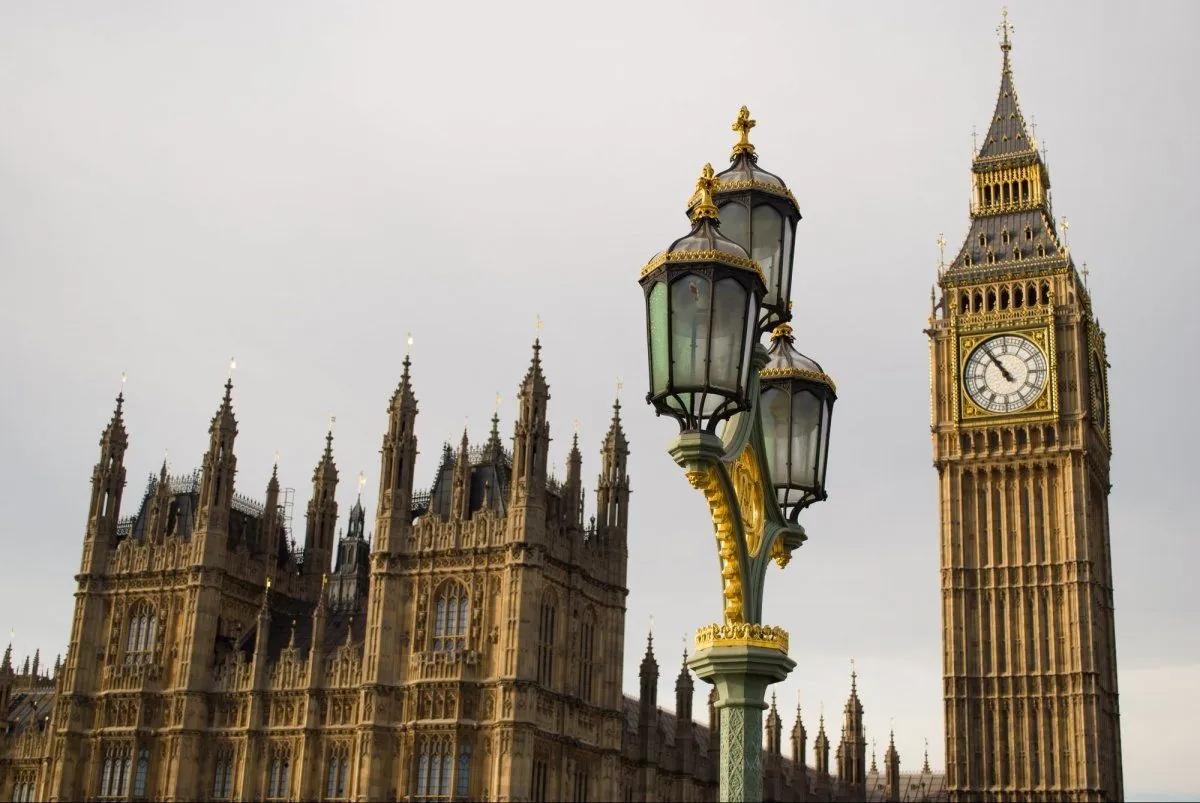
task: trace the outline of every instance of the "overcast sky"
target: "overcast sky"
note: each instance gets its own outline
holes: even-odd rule
[[[91,469],[122,371],[127,371],[128,481],[123,514],[132,514],[165,449],[176,471],[198,466],[230,356],[237,355],[238,491],[260,499],[277,449],[284,484],[296,488],[298,528],[329,414],[334,414],[343,514],[353,500],[354,475],[365,469],[373,510],[379,445],[407,331],[411,331],[422,457],[417,485],[429,484],[443,440],[458,437],[464,422],[482,439],[497,391],[507,434],[539,313],[559,475],[578,418],[590,490],[618,376],[622,378],[633,483],[625,685],[632,692],[651,614],[663,670],[659,700],[671,706],[683,634],[720,617],[719,582],[707,507],[664,451],[674,427],[643,404],[647,373],[638,268],[687,227],[683,206],[703,162],[725,165],[737,106],[750,105],[762,165],[786,178],[801,204],[794,290],[798,343],[838,380],[827,502],[805,515],[810,538],[787,569],[768,573],[766,620],[790,629],[797,670],[778,689],[789,730],[799,690],[811,736],[822,702],[835,739],[854,657],[870,736],[884,745],[892,719],[904,767],[917,769],[926,737],[933,765],[943,764],[936,482],[929,437],[926,323],[941,231],[956,250],[967,228],[971,126],[986,131],[999,83],[998,4],[944,2],[870,6],[726,3],[368,4],[61,4],[41,1],[0,5],[0,439],[0,626],[14,628],[17,655],[66,647]],[[1075,259],[1089,262],[1095,307],[1108,334],[1114,446],[1111,516],[1126,790],[1132,798],[1193,794],[1200,677],[1195,522],[1197,280],[1197,5],[1013,3],[1014,69],[1022,107],[1048,148],[1056,215],[1068,215]]]

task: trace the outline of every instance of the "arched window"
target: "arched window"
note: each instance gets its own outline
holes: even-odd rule
[[[591,701],[593,684],[595,627],[596,614],[594,609],[588,607],[579,627],[580,639],[578,657],[578,693],[581,699],[587,702]]]
[[[457,798],[466,798],[465,790],[460,790],[456,795],[451,788],[454,767],[451,741],[445,738],[427,738],[420,744],[413,797],[426,800],[433,799],[450,799],[452,794]],[[469,766],[469,748],[466,758]]]
[[[974,301],[973,308],[975,312],[983,311],[983,297],[981,292],[976,291],[974,295]]]
[[[983,187],[984,201],[985,206],[990,206],[992,202],[992,190],[990,184]]]
[[[469,799],[469,793],[470,769],[472,750],[470,744],[463,743],[459,748],[457,772],[455,783],[455,795],[456,799]]]
[[[959,311],[964,314],[970,311],[970,299],[968,293],[965,292],[960,295],[960,307]]]
[[[278,747],[273,753],[268,774],[268,799],[284,799],[290,795],[291,779],[290,750],[285,747]]]
[[[1000,292],[1000,309],[1008,309],[1010,300],[1008,288],[1003,288]]]
[[[1044,245],[1040,244],[1037,247],[1037,253],[1039,257],[1046,257],[1046,250]]]
[[[344,745],[335,745],[331,751],[327,767],[325,798],[332,800],[345,799],[347,795],[346,782],[348,774],[349,754],[348,748]]]
[[[1049,303],[1051,301],[1050,286],[1048,282],[1042,282],[1040,297],[1043,304]]]
[[[986,236],[984,233],[980,233],[978,240],[981,248],[986,247]]]
[[[987,291],[987,311],[994,311],[996,307],[996,293],[992,290]]]
[[[1029,306],[1033,306],[1038,303],[1037,290],[1036,284],[1028,284],[1027,293],[1027,298]]]
[[[213,783],[213,799],[228,799],[232,796],[233,786],[234,756],[233,749],[229,747],[224,747],[217,751],[214,768]]]
[[[137,799],[145,798],[149,771],[150,752],[148,748],[144,747],[138,751],[138,756],[134,775],[133,788],[133,797]]]
[[[1021,308],[1024,304],[1024,291],[1021,285],[1015,287],[1013,294],[1013,304],[1014,308]]]
[[[450,652],[465,650],[469,617],[469,602],[466,587],[456,581],[448,581],[442,586],[437,595],[432,647],[433,651]]]
[[[1024,230],[1025,239],[1027,242],[1031,242],[1033,238],[1033,233],[1031,227],[1027,225]]]
[[[125,660],[127,664],[147,663],[152,661],[157,633],[157,618],[153,607],[148,602],[142,601],[135,604],[131,609],[127,626]]]
[[[115,744],[108,746],[104,753],[100,791],[100,796],[106,798],[126,797],[131,766],[131,747],[126,744]]]
[[[548,688],[553,682],[554,649],[555,633],[556,607],[555,600],[551,593],[543,597],[540,607],[539,616],[537,658],[537,681]]]
[[[1003,244],[1008,244],[1010,241],[1010,234],[1008,230],[1004,229],[1001,233],[1001,240]]]

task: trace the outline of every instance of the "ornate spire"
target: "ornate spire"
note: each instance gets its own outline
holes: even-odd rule
[[[1013,80],[1010,57],[1012,47],[1010,35],[1013,29],[1008,21],[1007,8],[1003,10],[1002,24],[997,29],[1001,36],[1002,64],[1001,84],[992,121],[982,147],[977,156],[977,161],[981,160],[1034,152],[1034,147],[1019,105]]]
[[[921,770],[923,774],[930,774],[931,772],[929,762],[928,743],[928,739],[925,739],[924,756],[923,765]]]
[[[691,220],[698,223],[703,220],[708,220],[719,223],[719,212],[713,200],[712,194],[716,186],[716,180],[714,176],[714,171],[710,163],[705,163],[695,189],[699,200],[691,212]]]
[[[4,652],[3,659],[0,663],[0,674],[13,674],[12,653],[12,643],[9,642]]]
[[[753,159],[755,152],[755,146],[749,142],[749,133],[757,124],[755,120],[750,118],[750,114],[747,106],[742,105],[731,129],[739,134],[739,141],[732,147],[731,160],[742,154],[750,155]]]
[[[305,542],[304,573],[312,577],[320,576],[329,570],[337,512],[336,491],[339,477],[332,451],[333,431],[333,418],[325,438],[325,446],[320,460],[314,470],[312,495],[308,504]]]

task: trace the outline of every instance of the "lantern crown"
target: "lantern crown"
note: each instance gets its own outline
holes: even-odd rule
[[[774,328],[771,337],[771,344],[768,351],[769,359],[767,364],[760,373],[761,379],[806,379],[826,386],[836,395],[836,386],[834,381],[823,369],[819,363],[795,349],[793,331],[790,324],[784,323]]]

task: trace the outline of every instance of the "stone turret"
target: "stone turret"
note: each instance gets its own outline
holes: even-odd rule
[[[309,579],[311,593],[315,592],[322,576],[330,570],[337,513],[336,491],[338,482],[338,473],[332,452],[333,433],[331,429],[326,435],[324,452],[313,473],[312,495],[308,504],[306,522],[305,549],[303,565],[304,573]]]

